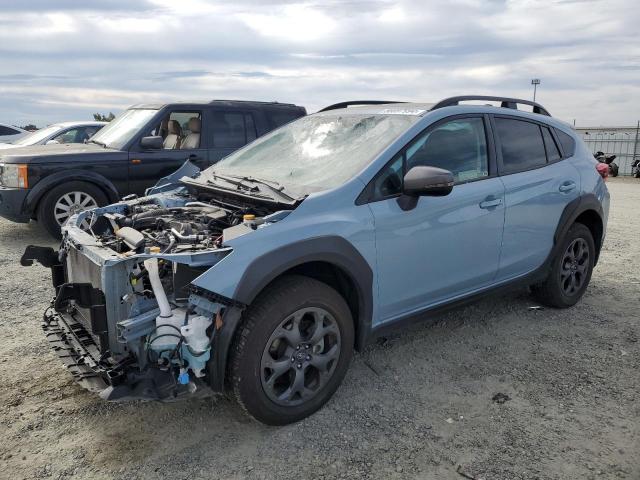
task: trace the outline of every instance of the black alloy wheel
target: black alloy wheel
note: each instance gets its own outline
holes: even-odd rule
[[[355,331],[351,312],[344,298],[332,287],[315,279],[298,275],[287,275],[276,280],[264,290],[258,296],[244,312],[242,324],[238,327],[231,350],[229,373],[230,385],[239,404],[255,419],[270,425],[282,425],[298,421],[312,414],[324,405],[337,389],[345,375],[353,353]]]
[[[551,262],[550,271],[545,281],[532,287],[532,291],[539,301],[548,306],[559,308],[567,308],[577,303],[583,295],[589,283],[595,262],[596,252],[594,240],[590,229],[582,223],[575,223],[570,228],[563,239],[557,254]]]
[[[286,406],[299,405],[317,395],[327,383],[336,367],[340,354],[340,331],[334,318],[327,310],[317,307],[308,307],[300,309],[284,319],[271,335],[266,345],[262,356],[260,369],[262,386],[267,396],[276,404]]]
[[[585,239],[581,238],[576,238],[570,243],[565,252],[561,263],[560,276],[560,282],[564,293],[568,296],[572,296],[581,289],[587,277],[590,265],[590,260],[589,247]]]

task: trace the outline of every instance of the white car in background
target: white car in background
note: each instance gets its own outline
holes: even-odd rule
[[[12,142],[17,140],[29,134],[30,132],[15,126],[0,123],[0,142]]]
[[[4,149],[28,146],[54,144],[83,143],[90,138],[108,122],[89,121],[91,122],[83,121],[85,122],[65,122],[50,125],[42,129],[29,133],[25,136],[9,143],[0,143],[0,149]],[[0,142],[2,141],[2,137],[0,137]]]

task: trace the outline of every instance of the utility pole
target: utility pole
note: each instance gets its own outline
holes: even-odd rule
[[[638,145],[638,141],[640,132],[640,119],[637,124],[635,137],[633,155],[632,162],[634,162],[636,158],[637,149]]]
[[[536,90],[538,85],[540,85],[541,81],[540,79],[536,78],[535,78],[531,80],[531,83],[534,87],[533,99],[534,103],[536,99]]]

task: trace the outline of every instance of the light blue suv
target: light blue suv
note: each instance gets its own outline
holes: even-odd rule
[[[530,286],[541,302],[557,308],[573,306],[585,292],[604,240],[610,196],[593,157],[570,126],[551,117],[541,105],[523,100],[495,97],[456,97],[432,104],[358,102],[333,106],[279,128],[201,172],[188,163],[141,198],[126,198],[120,203],[80,213],[65,226],[61,249],[28,246],[21,261],[25,266],[36,260],[51,268],[56,296],[42,323],[47,337],[80,383],[109,401],[136,398],[167,400],[230,391],[253,417],[268,424],[284,424],[302,419],[320,408],[334,393],[344,376],[353,353],[386,328],[510,286]],[[466,100],[498,101],[500,106],[461,105]],[[533,113],[517,110],[517,104],[532,106]]]

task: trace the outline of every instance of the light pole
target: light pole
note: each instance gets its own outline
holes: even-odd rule
[[[541,80],[537,78],[535,78],[531,80],[531,83],[534,87],[533,101],[535,102],[536,98],[536,91],[537,87],[541,82]]]

